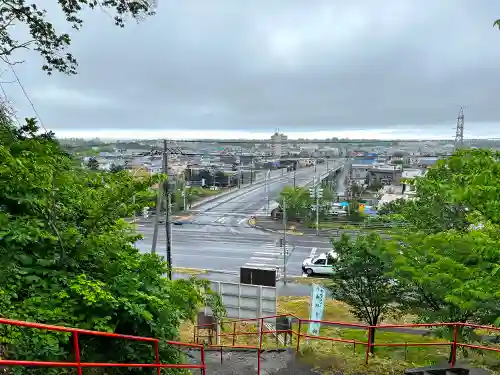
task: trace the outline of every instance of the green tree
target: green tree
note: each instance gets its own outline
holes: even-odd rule
[[[158,179],[136,180],[125,173],[100,173],[74,167],[73,161],[48,134],[37,136],[38,130],[33,120],[18,130],[7,123],[0,124],[0,259],[0,317],[128,334],[157,337],[161,340],[178,338],[178,326],[182,320],[193,318],[205,300],[219,316],[222,312],[219,298],[209,290],[207,282],[196,280],[169,280],[164,278],[168,265],[156,254],[141,254],[132,244],[140,237],[122,218],[146,205],[141,198]],[[70,336],[63,334],[0,326],[0,343],[3,357],[20,359],[67,360],[72,352]],[[82,360],[95,362],[118,361],[150,362],[151,348],[133,343],[101,338],[81,338]],[[161,360],[174,363],[180,361],[180,353],[162,342]],[[16,368],[13,374],[51,374],[48,370]],[[120,369],[106,374],[139,374],[138,370]],[[60,369],[54,373],[60,374],[73,372]],[[132,204],[135,195],[137,204]]]
[[[95,171],[99,170],[99,163],[96,158],[92,157],[88,160],[87,164],[87,168],[93,171]]]
[[[437,233],[451,229],[462,231],[467,231],[470,223],[467,218],[469,212],[467,206],[450,197],[451,190],[447,191],[439,184],[450,182],[453,178],[452,174],[458,172],[458,170],[451,170],[446,166],[447,161],[441,161],[436,167],[429,169],[425,177],[421,177],[407,183],[414,185],[416,189],[415,199],[407,200],[400,199],[389,203],[382,208],[379,213],[385,217],[382,220],[388,219],[403,223],[412,231],[421,231],[427,233]]]
[[[394,200],[384,204],[377,212],[380,215],[386,216],[389,215],[394,215],[401,214],[408,204],[408,201],[403,198],[399,198],[399,199]]]
[[[67,50],[71,43],[71,39],[69,33],[60,33],[55,29],[53,22],[49,20],[50,14],[44,9],[35,4],[31,4],[24,0],[10,0],[2,2],[0,9],[0,38],[1,42],[0,57],[5,62],[9,64],[16,62],[10,60],[13,53],[19,49],[33,49],[39,53],[44,61],[41,69],[50,75],[54,70],[67,74],[76,74],[77,61]],[[96,10],[102,10],[108,13],[112,13],[115,24],[120,27],[125,27],[125,18],[129,16],[136,19],[140,19],[153,14],[152,4],[149,0],[139,1],[109,0],[77,0],[71,1],[57,0],[58,10],[62,11],[70,27],[78,31],[83,25],[82,13],[87,9]],[[19,33],[13,35],[12,31],[21,25],[26,26],[30,35],[24,40],[18,40]]]
[[[497,301],[500,297],[500,278],[498,274],[500,267],[500,181],[500,153],[487,150],[476,149],[459,151],[449,158],[439,162],[425,177],[416,180],[417,196],[415,200],[400,204],[398,217],[405,220],[406,227],[396,232],[392,251],[395,261],[394,276],[405,286],[414,298],[408,303],[408,307],[423,321],[429,322],[442,321],[455,321],[488,324],[500,324],[500,306]]]
[[[113,173],[117,173],[125,170],[123,165],[116,164],[112,164],[110,168],[110,172]]]
[[[332,241],[333,247],[337,256],[334,260],[332,282],[330,289],[333,298],[349,305],[352,313],[360,320],[370,325],[377,325],[392,314],[396,313],[402,298],[402,290],[389,274],[392,269],[392,265],[387,249],[387,242],[377,234],[373,233],[367,236],[359,236],[354,240],[344,233],[338,241]],[[371,333],[371,339],[373,344],[375,337],[374,329]]]
[[[289,220],[304,219],[308,218],[310,215],[313,202],[312,198],[310,196],[308,189],[297,187],[285,186],[281,192],[279,198],[277,200],[281,210],[286,202],[286,215]]]

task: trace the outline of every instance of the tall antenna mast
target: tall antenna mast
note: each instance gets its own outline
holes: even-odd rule
[[[456,130],[455,141],[455,145],[454,143],[455,150],[457,150],[463,147],[463,143],[464,143],[463,139],[464,127],[464,116],[463,107],[461,107],[460,110],[457,120]]]

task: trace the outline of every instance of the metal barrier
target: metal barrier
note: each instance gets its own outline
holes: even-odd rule
[[[268,316],[259,318],[234,320],[228,319],[224,320],[224,325],[228,323],[232,324],[232,332],[219,334],[219,338],[229,338],[232,342],[228,344],[212,345],[206,347],[220,348],[221,358],[222,364],[222,348],[235,348],[256,349],[258,358],[257,359],[258,375],[260,374],[260,369],[261,355],[264,335],[274,335],[286,333],[296,337],[295,351],[300,351],[301,345],[301,339],[317,340],[346,343],[365,346],[364,355],[365,365],[369,362],[370,354],[375,347],[401,347],[405,348],[405,357],[407,348],[412,347],[439,346],[451,346],[450,364],[452,367],[456,364],[457,356],[457,349],[461,347],[500,353],[500,347],[493,347],[481,345],[475,345],[458,342],[460,330],[466,328],[498,332],[500,335],[500,327],[475,325],[466,323],[444,323],[422,324],[384,324],[373,326],[360,323],[355,323],[339,322],[319,320],[301,319],[291,314],[282,314],[280,315]],[[384,330],[391,329],[429,328],[432,327],[448,327],[453,333],[453,340],[449,341],[424,342],[410,343],[376,343],[372,335],[378,329]],[[362,341],[332,337],[310,335],[302,332],[304,326],[311,323],[319,323],[325,326],[334,326],[342,328],[354,328],[367,331],[367,341]],[[265,320],[275,318],[286,317],[294,319],[297,324],[297,332],[293,329],[289,330],[266,330]],[[253,336],[258,337],[258,343],[255,345],[236,345],[236,338],[240,336]],[[258,324],[258,329],[251,331],[238,331],[238,324],[243,325],[251,323]]]
[[[153,338],[127,335],[104,332],[79,329],[53,325],[49,325],[6,319],[0,318],[0,324],[46,330],[51,331],[71,333],[73,340],[73,346],[74,362],[12,360],[0,359],[0,366],[5,366],[9,367],[16,366],[45,367],[68,367],[77,368],[77,375],[82,375],[83,368],[125,367],[132,368],[157,368],[157,375],[160,375],[162,368],[169,368],[200,369],[202,375],[206,374],[205,354],[203,345],[171,341],[166,341],[167,344],[186,347],[195,348],[200,349],[200,364],[164,364],[160,362],[159,349],[159,344],[160,340]],[[155,363],[101,363],[81,362],[80,356],[79,335],[96,336],[135,341],[148,342],[152,344],[155,352]]]
[[[451,350],[450,366],[454,366],[457,359],[457,349],[461,347],[500,353],[500,347],[492,347],[458,342],[460,330],[465,328],[494,331],[500,333],[500,327],[484,326],[465,323],[404,324],[380,325],[372,326],[364,324],[304,319],[298,318],[291,314],[283,314],[250,319],[224,320],[223,324],[230,323],[232,327],[232,332],[218,334],[219,338],[231,338],[230,344],[206,345],[173,341],[166,341],[166,344],[200,349],[200,364],[162,364],[159,355],[159,339],[95,331],[5,319],[0,318],[0,324],[53,331],[71,333],[73,337],[73,347],[74,361],[70,362],[21,360],[0,359],[0,366],[61,367],[69,367],[76,368],[78,375],[82,375],[84,368],[124,367],[133,368],[156,368],[157,375],[161,375],[161,368],[168,368],[200,369],[202,375],[206,375],[205,348],[216,348],[220,350],[221,364],[223,359],[223,348],[236,349],[248,349],[257,351],[257,374],[260,374],[263,339],[264,335],[290,334],[291,339],[295,334],[296,340],[296,350],[300,351],[301,339],[318,340],[347,343],[366,346],[364,363],[368,364],[370,353],[374,347],[401,347],[450,346]],[[80,356],[79,335],[96,336],[152,343],[155,354],[155,363],[102,363],[82,362]],[[376,329],[421,328],[424,327],[449,327],[453,333],[453,341],[410,343],[376,343],[372,335]],[[367,341],[362,341],[324,336],[315,336],[301,332],[305,324],[318,323],[324,325],[358,329],[367,331]],[[267,330],[265,320],[286,317],[295,320],[298,329],[278,330]],[[254,345],[236,345],[236,338],[240,336],[257,336],[258,342]],[[237,331],[238,324],[258,324],[258,329],[251,331]],[[293,340],[289,343],[293,345]]]

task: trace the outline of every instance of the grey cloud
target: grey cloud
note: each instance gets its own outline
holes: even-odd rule
[[[119,128],[231,129],[259,131],[272,131],[275,127],[292,131],[413,127],[417,125],[431,130],[443,123],[452,123],[460,105],[466,105],[467,122],[498,122],[500,107],[495,104],[495,87],[500,77],[500,32],[493,30],[492,22],[500,12],[495,0],[483,0],[479,3],[466,0],[399,0],[346,2],[338,0],[303,1],[299,0],[253,1],[247,0],[173,1],[159,0],[158,14],[139,25],[132,23],[125,29],[115,28],[106,14],[88,13],[85,28],[75,36],[72,50],[80,62],[79,75],[75,77],[55,76],[45,78],[38,68],[39,60],[33,56],[18,70],[29,91],[36,94],[35,104],[46,124],[53,129],[71,128],[80,129]],[[22,113],[29,113],[29,109],[16,87],[7,86]],[[53,95],[42,95],[55,88],[65,98],[57,100]]]

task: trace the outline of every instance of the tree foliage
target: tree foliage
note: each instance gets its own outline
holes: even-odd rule
[[[354,239],[345,234],[337,241],[332,241],[333,247],[337,256],[333,263],[334,272],[332,277],[333,283],[331,290],[333,298],[347,303],[351,308],[354,315],[368,324],[377,325],[394,312],[393,303],[400,299],[400,290],[396,285],[391,277],[387,275],[393,265],[387,257],[386,241],[374,232],[366,236],[359,236]]]
[[[331,241],[338,258],[333,259],[333,270],[332,283],[330,290],[333,298],[349,305],[354,316],[370,325],[377,325],[392,314],[396,313],[398,304],[401,300],[401,289],[389,274],[392,269],[392,263],[387,255],[387,242],[377,234],[373,233],[367,236],[359,236],[354,240],[344,233],[339,241]],[[371,338],[373,343],[375,332],[372,332]]]
[[[395,259],[394,275],[413,297],[407,306],[424,321],[457,321],[490,324],[495,322],[500,325],[500,306],[498,302],[500,295],[500,230],[500,153],[487,150],[475,149],[459,151],[449,158],[440,162],[423,177],[416,181],[417,197],[414,201],[399,202],[392,213],[408,225],[397,235],[392,252]]]
[[[97,171],[99,168],[99,164],[98,160],[94,157],[90,157],[87,163],[87,168],[93,171]]]
[[[218,298],[209,290],[206,282],[194,280],[165,280],[167,265],[158,255],[139,253],[133,244],[139,237],[123,219],[144,205],[139,197],[133,205],[133,196],[140,197],[156,180],[135,180],[126,173],[101,173],[75,167],[71,159],[49,135],[38,137],[36,124],[32,121],[19,130],[8,124],[0,124],[0,267],[0,317],[136,335],[153,336],[163,340],[177,338],[181,320],[193,318],[201,305],[208,302],[218,315],[222,313]],[[67,334],[44,332],[0,326],[0,344],[3,357],[20,359],[67,360],[71,357],[71,341]],[[101,338],[81,338],[82,360],[100,362],[111,360],[149,362],[154,356],[149,346]],[[179,361],[180,354],[164,343],[161,348],[161,358],[169,363]],[[14,369],[15,373],[51,373],[46,369]],[[107,374],[134,373],[134,370],[121,369]],[[66,370],[57,370],[58,375]]]
[[[289,220],[302,219],[309,217],[313,200],[310,196],[308,189],[303,188],[299,187],[285,186],[281,192],[278,199],[278,203],[281,209],[286,208],[286,215]]]
[[[50,74],[55,70],[67,74],[76,74],[77,61],[67,50],[71,43],[71,39],[68,33],[59,33],[49,18],[56,15],[50,14],[43,8],[34,3],[30,3],[25,0],[7,0],[1,2],[0,11],[0,58],[7,63],[14,63],[9,59],[15,50],[22,49],[32,49],[39,53],[44,61],[41,69]],[[153,14],[152,2],[147,0],[130,1],[126,0],[58,0],[51,6],[61,11],[72,28],[78,30],[84,25],[81,15],[85,9],[98,10],[114,13],[114,23],[120,27],[124,27],[127,16],[137,19]],[[22,26],[27,27],[29,34],[27,40],[18,40],[14,35],[13,30]]]
[[[124,166],[119,164],[112,164],[110,168],[110,172],[113,173],[117,173],[125,170]]]
[[[281,210],[285,201],[286,201],[286,208],[287,218],[290,220],[302,219],[303,220],[311,219],[315,215],[312,209],[316,205],[316,200],[310,196],[309,189],[302,187],[285,186],[281,192],[277,200]],[[325,218],[329,213],[331,207],[331,203],[335,200],[336,197],[334,189],[327,186],[319,186],[322,190],[323,194],[319,201],[320,213],[319,211],[320,219]]]

